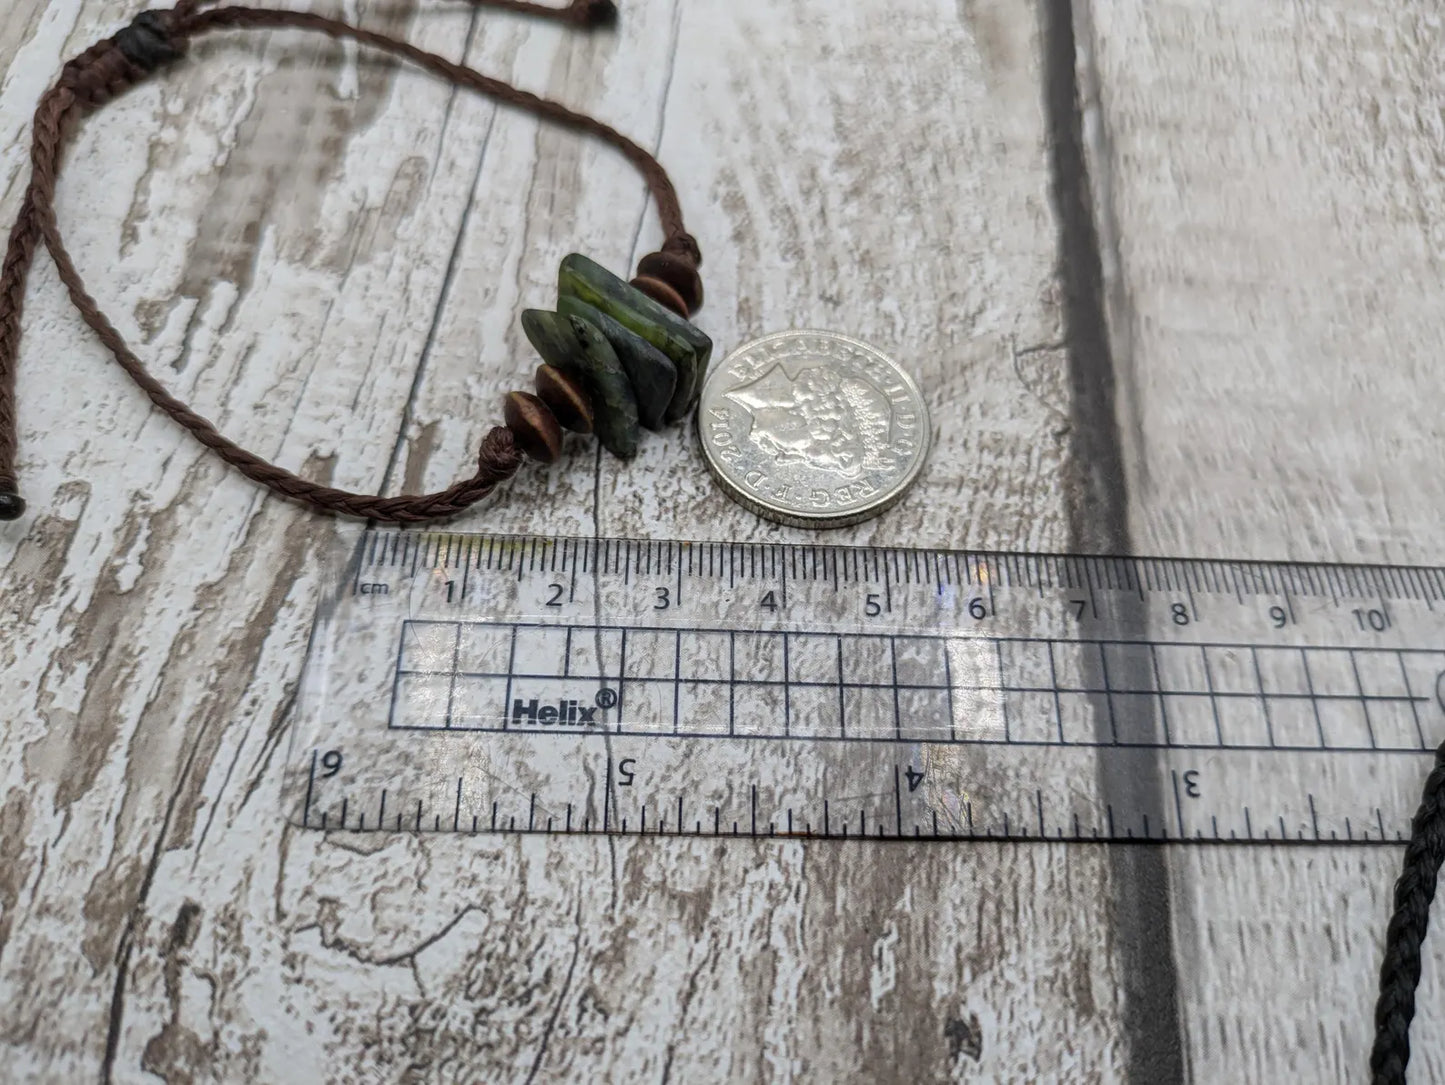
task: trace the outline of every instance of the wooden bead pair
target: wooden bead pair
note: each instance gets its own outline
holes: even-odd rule
[[[687,319],[690,315],[685,302],[675,289],[663,281],[646,276],[639,276],[632,279],[629,284],[682,317]]]
[[[590,398],[578,382],[553,366],[543,364],[538,367],[534,379],[537,394],[521,391],[509,392],[504,400],[504,421],[520,448],[530,457],[544,463],[554,463],[561,454],[563,429],[589,435],[593,429],[593,413]]]
[[[646,255],[638,263],[637,276],[630,284],[687,319],[700,308],[703,301],[703,288],[701,278],[695,264],[683,257],[670,252],[658,251]]]

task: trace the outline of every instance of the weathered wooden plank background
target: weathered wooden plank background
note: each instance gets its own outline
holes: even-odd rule
[[[43,258],[31,286],[20,386],[26,519],[0,529],[0,701],[0,1042],[7,1073],[40,1080],[843,1080],[1320,1081],[1360,1079],[1395,852],[893,847],[657,841],[395,839],[369,846],[293,832],[279,818],[279,761],[331,524],[261,494],[156,415],[77,321]],[[1445,224],[1444,22],[1425,0],[1330,0],[1324,3],[910,0],[881,7],[808,0],[630,0],[618,31],[588,37],[459,5],[351,2],[335,10],[595,112],[659,151],[708,256],[704,326],[722,346],[787,325],[837,326],[907,358],[926,390],[941,436],[925,480],[898,509],[837,541],[1438,562],[1441,528],[1440,427],[1429,395],[1445,314],[1436,297]],[[464,470],[498,397],[530,368],[516,313],[549,298],[557,259],[576,248],[621,269],[658,240],[640,181],[610,153],[345,47],[281,32],[206,40],[190,62],[112,106],[77,141],[58,201],[77,260],[104,306],[175,390],[253,448],[350,488],[437,487]],[[681,429],[621,466],[581,445],[553,471],[531,470],[463,528],[727,539],[801,537],[743,514],[714,491]],[[18,206],[31,110],[61,62],[141,7],[92,0],[14,0],[0,15],[0,214]],[[1431,958],[1415,1047],[1421,1081],[1445,1074],[1441,984]]]

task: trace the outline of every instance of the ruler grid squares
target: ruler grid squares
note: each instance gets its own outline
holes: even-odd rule
[[[1445,728],[1445,569],[722,542],[556,539],[399,531],[370,533],[361,551],[337,548],[348,590],[317,621],[301,691],[288,797],[301,825],[369,831],[544,832],[1098,841],[1382,844],[1403,841],[1431,754]]]
[[[1418,711],[1442,655],[1409,650],[938,636],[897,633],[814,632],[471,621],[405,620],[398,648],[389,726],[395,729],[452,729],[499,732],[553,732],[874,742],[1411,752],[1428,749]]]

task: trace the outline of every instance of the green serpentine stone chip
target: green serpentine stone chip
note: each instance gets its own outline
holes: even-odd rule
[[[521,313],[521,322],[525,335],[546,363],[560,369],[576,372],[577,367],[575,360],[582,353],[583,345],[567,319],[554,312],[529,308]]]
[[[564,296],[558,299],[558,312],[565,316],[581,319],[597,328],[611,345],[628,376],[637,401],[639,418],[642,425],[652,430],[661,429],[670,404],[683,394],[680,371],[665,354],[612,318],[576,297]],[[687,369],[695,373],[695,363]],[[688,394],[693,390],[689,383]]]
[[[627,374],[607,339],[600,330],[582,319],[548,311],[529,309],[522,313],[522,329],[545,362],[565,372],[578,376],[591,396],[594,418],[594,429],[603,446],[619,457],[629,460],[637,453],[641,435],[637,401]]]
[[[574,253],[565,257],[559,268],[558,295],[574,297],[602,312],[659,349],[673,361],[679,371],[679,384],[690,383],[687,400],[679,401],[676,395],[664,419],[669,422],[679,420],[690,409],[704,377],[712,348],[712,341],[695,326],[583,255]],[[694,375],[686,377],[690,367]]]

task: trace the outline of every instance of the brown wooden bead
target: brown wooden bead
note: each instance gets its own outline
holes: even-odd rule
[[[669,285],[661,280],[646,276],[638,276],[630,281],[630,285],[685,319],[690,315],[684,299]]]
[[[594,426],[594,416],[590,397],[585,389],[574,377],[559,369],[547,364],[541,364],[536,370],[534,382],[538,395],[565,429],[582,434],[592,434]]]
[[[654,252],[643,257],[639,262],[637,270],[638,276],[662,281],[672,288],[687,306],[683,315],[688,316],[702,307],[704,295],[702,281],[695,266],[682,257],[668,252]]]
[[[562,444],[562,430],[556,418],[544,402],[536,396],[526,392],[514,391],[507,394],[504,401],[504,421],[516,440],[516,444],[530,457],[544,463],[552,463],[560,456]]]

